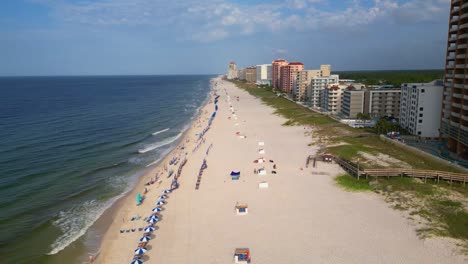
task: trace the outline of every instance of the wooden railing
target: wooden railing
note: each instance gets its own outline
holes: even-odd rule
[[[340,165],[347,173],[358,178],[363,177],[388,177],[386,178],[395,177],[407,177],[423,179],[426,183],[427,179],[432,179],[438,182],[442,179],[451,183],[456,182],[462,183],[464,187],[468,181],[468,174],[447,172],[446,171],[426,170],[409,169],[401,168],[377,169],[368,169],[360,170],[359,165],[338,157],[335,157],[334,159],[336,163]]]

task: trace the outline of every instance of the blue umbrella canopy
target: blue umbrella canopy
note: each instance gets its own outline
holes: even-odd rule
[[[168,197],[164,195],[162,195],[158,197],[160,198],[158,199],[166,199]]]
[[[171,192],[171,191],[167,189],[162,192],[165,194],[167,194]]]
[[[133,252],[138,255],[144,254],[147,250],[146,248],[142,247],[138,248]]]
[[[152,232],[156,229],[150,226],[147,227],[143,230],[146,232]]]
[[[154,219],[159,220],[159,216],[155,215],[151,215],[148,219]]]
[[[158,220],[153,218],[152,219],[148,219],[147,222],[153,224],[158,222]]]
[[[161,201],[156,202],[156,206],[157,205],[159,206],[164,205],[164,201],[163,201],[159,200]]]
[[[153,207],[152,212],[158,212],[162,211],[162,209],[158,207],[154,208]]]
[[[133,259],[130,264],[143,264],[143,262],[141,260],[137,259]]]
[[[148,236],[145,236],[141,237],[139,241],[142,242],[147,242],[151,240],[152,239]]]

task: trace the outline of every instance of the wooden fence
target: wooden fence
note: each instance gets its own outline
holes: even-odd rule
[[[423,179],[425,183],[428,179],[432,179],[438,182],[441,180],[449,181],[451,185],[454,182],[458,182],[463,184],[464,187],[468,181],[468,174],[447,172],[443,171],[427,170],[421,170],[400,168],[378,169],[368,169],[360,170],[359,165],[338,157],[335,157],[335,162],[341,166],[347,173],[360,179],[360,177],[366,177],[366,179],[369,177],[407,177]]]

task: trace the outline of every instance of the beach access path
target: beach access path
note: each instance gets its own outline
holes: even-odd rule
[[[234,249],[239,248],[250,248],[252,263],[272,264],[279,263],[428,263],[466,263],[465,258],[455,252],[455,248],[449,241],[439,238],[422,240],[417,237],[414,226],[397,211],[392,209],[377,194],[346,192],[335,185],[334,177],[344,172],[335,164],[319,163],[317,168],[305,168],[306,156],[315,154],[317,146],[307,146],[311,141],[309,128],[298,126],[281,126],[287,120],[274,114],[274,110],[231,83],[218,78],[219,110],[211,128],[205,135],[206,141],[196,152],[191,153],[195,139],[194,135],[202,130],[215,105],[208,103],[202,111],[201,119],[204,123],[200,128],[192,127],[187,134],[190,139],[188,146],[189,158],[180,178],[180,188],[169,194],[152,240],[147,245],[148,250],[142,260],[146,263],[233,263]],[[142,232],[120,234],[119,230],[128,228],[132,223],[127,219],[133,215],[148,216],[162,190],[168,187],[171,179],[162,178],[163,182],[159,188],[152,184],[143,204],[136,207],[133,192],[121,204],[105,237],[97,263],[130,263]],[[202,175],[199,190],[195,189],[199,168],[206,157],[207,167]],[[235,208],[236,203],[248,204],[248,214],[241,216],[236,214]],[[239,181],[231,180],[230,171],[241,171]],[[266,175],[254,174],[254,169],[263,168],[267,171]],[[141,179],[143,183],[153,176],[155,169]],[[268,188],[259,189],[260,182],[268,182]],[[267,163],[253,163],[258,158],[265,158]],[[272,164],[276,164],[276,174],[272,174]],[[140,219],[136,226],[146,226]],[[205,150],[213,143],[208,156]],[[144,189],[143,185],[138,185],[137,190]],[[259,154],[260,149],[264,150],[265,154]]]

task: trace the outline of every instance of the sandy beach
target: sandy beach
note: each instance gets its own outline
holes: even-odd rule
[[[130,263],[142,233],[138,229],[147,226],[143,219],[149,216],[163,190],[168,189],[174,176],[168,177],[163,167],[177,171],[178,165],[169,165],[169,161],[175,156],[188,159],[179,178],[180,187],[168,194],[151,239],[146,246],[148,250],[141,259],[145,263],[233,263],[234,249],[239,248],[250,248],[252,263],[274,264],[282,263],[467,263],[464,257],[458,254],[451,242],[441,238],[421,239],[417,237],[415,227],[399,212],[392,209],[375,193],[349,193],[336,186],[333,178],[344,172],[335,164],[318,163],[317,168],[305,168],[306,156],[315,154],[318,146],[307,146],[312,141],[310,128],[299,126],[281,126],[287,120],[274,114],[274,110],[231,83],[217,78],[210,100],[201,110],[200,115],[186,133],[179,146],[158,165],[142,177],[134,190],[119,202],[103,240],[100,252],[94,263]],[[218,104],[219,108],[210,128],[203,137],[204,143],[198,144],[198,135],[206,127],[215,107],[213,100],[215,91],[220,96]],[[134,198],[159,171],[160,182],[147,186],[148,191],[142,204],[137,206]],[[248,204],[248,215],[237,215],[235,209],[236,202]],[[199,189],[195,189],[200,169],[205,158],[208,165],[200,179]],[[240,180],[231,180],[230,171],[240,171]],[[266,176],[253,172],[264,168]],[[267,183],[269,188],[258,188],[261,182]],[[265,159],[266,163],[253,163],[260,158]],[[132,217],[139,216],[139,220],[130,221]]]

